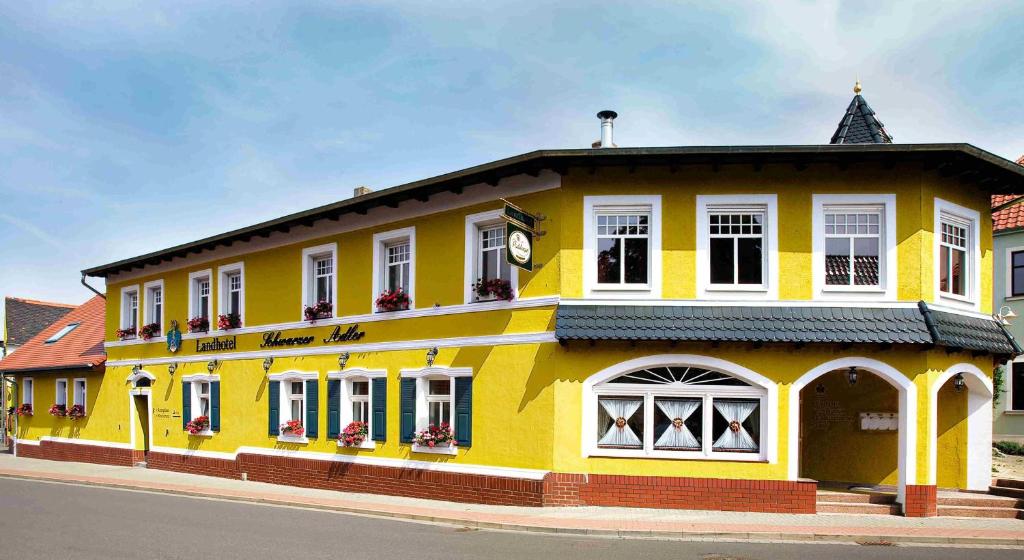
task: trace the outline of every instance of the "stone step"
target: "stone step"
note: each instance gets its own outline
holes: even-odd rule
[[[867,514],[890,515],[895,515],[901,513],[900,505],[894,504],[882,504],[860,503],[838,502],[817,502],[816,507],[817,513]]]
[[[817,501],[820,503],[824,502],[831,503],[859,503],[882,504],[891,504],[895,503],[896,496],[892,494],[876,493],[840,492],[819,491],[817,495]]]
[[[980,507],[1009,508],[1011,509],[1024,507],[1024,500],[1016,499],[1012,497],[1004,497],[985,494],[978,494],[973,496],[969,493],[962,493],[962,495],[952,496],[944,496],[940,493],[937,499],[937,506],[957,506]]]
[[[1011,479],[999,478],[994,481],[993,487],[994,486],[1010,488],[1024,489],[1024,480],[1016,479]]]
[[[1019,500],[1024,500],[1024,489],[1020,488],[999,486],[991,486],[989,489],[989,494],[999,496],[1011,498],[1015,498]]]
[[[940,506],[936,509],[939,516],[948,517],[1000,518],[1011,519],[1024,519],[1024,510],[1002,507],[983,507],[961,506]]]

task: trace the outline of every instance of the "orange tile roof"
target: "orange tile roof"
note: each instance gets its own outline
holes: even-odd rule
[[[105,362],[106,358],[104,347],[105,300],[97,295],[41,331],[22,346],[14,353],[0,361],[0,372],[9,373],[20,371],[34,371],[51,369],[84,368],[94,367]],[[77,327],[52,344],[45,341],[70,323],[80,323]]]
[[[991,205],[992,209],[1004,207],[992,214],[994,232],[1024,228],[1024,200],[1020,200],[1024,195],[1016,194],[1004,194],[991,196]],[[1024,154],[1014,162],[1024,167]],[[1012,201],[1017,201],[1015,204],[1009,205]]]

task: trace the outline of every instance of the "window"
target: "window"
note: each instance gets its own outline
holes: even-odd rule
[[[314,306],[321,302],[329,303],[332,310],[329,316],[334,316],[337,297],[337,245],[334,243],[303,249],[303,318],[305,306]]]
[[[465,303],[501,300],[501,293],[495,293],[496,289],[485,289],[481,292],[474,288],[479,283],[500,283],[507,284],[508,291],[514,300],[518,289],[518,269],[509,264],[506,256],[505,223],[502,219],[503,210],[495,210],[466,216],[465,262]],[[497,288],[505,286],[493,286]]]
[[[699,195],[697,199],[696,233],[697,237],[697,254],[696,271],[699,297],[717,298],[778,299],[777,204],[776,195]]]
[[[980,218],[979,212],[935,198],[934,242],[935,286],[937,296],[952,305],[964,306],[977,310],[979,300],[977,291],[980,283],[980,247],[978,229]]]
[[[200,317],[210,322],[212,314],[211,285],[211,280],[212,274],[211,270],[204,270],[202,271],[194,272],[190,274],[190,285],[189,292],[190,304],[189,313],[190,318]]]
[[[647,285],[649,277],[650,229],[650,213],[634,213],[630,214],[597,214],[597,283],[617,285]]]
[[[681,458],[761,459],[763,454],[762,431],[762,414],[766,393],[764,389],[721,371],[700,367],[679,365],[651,367],[629,371],[593,386],[593,414],[596,424],[586,429],[593,430],[592,455]]]
[[[44,343],[49,344],[57,342],[69,333],[78,327],[80,323],[70,323],[62,328],[47,339]]]
[[[451,378],[441,378],[439,379],[428,379],[428,392],[426,397],[428,408],[428,425],[438,426],[445,424],[452,425],[451,417],[452,401]]]
[[[373,234],[373,273],[372,284],[374,292],[371,294],[374,301],[385,291],[392,292],[400,290],[406,294],[410,300],[410,308],[415,302],[415,228],[410,227],[397,230]],[[404,309],[403,305],[398,309]]]
[[[87,404],[86,397],[86,379],[82,378],[74,379],[73,392],[73,405],[81,405],[85,409]]]
[[[1010,287],[1009,297],[1015,297],[1024,296],[1024,250],[1021,251],[1012,251],[1008,260],[1008,265],[1010,269],[1010,279],[1009,283]]]
[[[34,407],[34,378],[24,378],[23,380],[22,403],[30,405]]]
[[[138,285],[122,288],[121,297],[121,329],[128,330],[137,331],[139,318],[138,316],[139,310],[139,294]]]
[[[145,303],[144,324],[157,324],[160,330],[162,329],[163,321],[163,280],[156,280],[158,281],[148,282],[144,285],[145,293]]]
[[[297,420],[304,423],[305,400],[304,387],[304,381],[294,381],[285,382],[287,405],[281,420],[285,422],[293,420]]]
[[[827,210],[825,214],[825,284],[831,286],[878,286],[880,282],[879,272],[881,248],[881,211],[855,213],[838,210]]]
[[[385,289],[389,291],[402,291],[408,293],[410,276],[410,246],[407,240],[386,245]]]
[[[193,390],[195,394],[197,407],[193,412],[193,417],[201,416],[205,416],[209,417],[211,411],[210,402],[210,382],[193,382]]]
[[[1009,384],[1009,391],[1010,395],[1008,400],[1009,410],[1018,411],[1024,411],[1024,362],[1012,362],[1011,378]]]
[[[219,279],[218,288],[218,315],[236,316],[238,326],[244,325],[244,307],[245,303],[244,290],[244,263],[240,262],[219,267],[218,272]]]
[[[369,424],[370,420],[370,396],[369,381],[365,379],[355,379],[351,381],[350,397],[352,422],[361,422]]]
[[[67,379],[58,379],[56,382],[56,389],[55,404],[67,407],[68,402],[68,383]]]
[[[639,298],[660,298],[661,274],[661,251],[660,196],[639,196],[584,196],[584,292],[588,297]]]
[[[709,214],[709,255],[710,283],[714,285],[753,285],[760,286],[764,284],[765,253],[764,242],[764,211],[756,212],[713,212]]]
[[[387,383],[385,370],[369,370],[358,368],[328,373],[327,395],[328,425],[328,436],[335,439],[351,422],[361,422],[366,424],[367,433],[363,443],[357,447],[361,449],[375,449],[375,442],[384,442],[387,437]],[[339,447],[346,447],[340,440]]]
[[[895,207],[896,199],[894,194],[814,194],[813,199],[813,280],[816,297],[822,299],[895,299],[896,273]]]

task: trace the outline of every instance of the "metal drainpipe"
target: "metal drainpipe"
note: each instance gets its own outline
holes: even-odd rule
[[[82,273],[80,283],[85,287],[96,294],[104,299],[106,299],[105,295],[94,288],[86,282],[86,277],[85,273]]]

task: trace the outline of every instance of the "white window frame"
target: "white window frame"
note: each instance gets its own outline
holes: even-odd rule
[[[55,383],[55,399],[54,404],[58,405],[63,404],[68,409],[68,398],[69,394],[68,387],[68,378],[58,378]],[[63,391],[60,390],[63,383]]]
[[[897,219],[895,194],[813,194],[812,199],[812,225],[813,253],[812,257],[814,298],[822,300],[877,300],[893,301],[897,299],[897,281],[898,261],[896,235]],[[851,286],[827,285],[825,275],[825,214],[830,211],[849,212],[867,211],[880,213],[880,241],[879,286]]]
[[[409,310],[414,309],[416,304],[415,290],[416,286],[416,231],[415,226],[374,234],[372,239],[373,251],[372,284],[374,291],[371,295],[371,307],[373,312],[377,312],[375,302],[378,296],[387,288],[387,262],[386,247],[404,241],[408,241],[410,254],[409,265],[410,271],[408,296],[410,300]]]
[[[125,286],[121,288],[120,295],[120,329],[124,329],[130,327],[130,313],[128,309],[127,300],[128,295],[134,293],[136,297],[136,304],[135,315],[136,331],[142,326],[141,307],[142,301],[139,285],[135,285]]]
[[[89,410],[87,403],[87,397],[88,393],[87,386],[87,378],[74,378],[72,386],[72,405],[82,405],[84,413],[88,416]],[[79,392],[78,390],[81,386],[81,402],[79,402]]]
[[[428,397],[429,381],[447,379],[450,384],[449,404],[453,421],[451,427],[454,431],[455,399],[455,377],[472,377],[473,373],[472,368],[464,367],[456,367],[433,366],[419,369],[404,369],[400,371],[400,378],[411,378],[416,380],[416,413],[415,432],[426,430],[429,424],[429,412]],[[452,455],[457,455],[457,446],[434,448],[412,444],[412,452]]]
[[[583,290],[585,298],[618,299],[660,299],[662,292],[662,203],[660,195],[617,195],[613,196],[585,196],[583,207]],[[597,256],[598,252],[597,223],[597,214],[636,213],[646,213],[650,214],[649,227],[648,283],[644,285],[622,284],[617,285],[599,284],[597,280]]]
[[[486,300],[476,300],[473,287],[479,277],[480,260],[479,241],[480,231],[499,225],[504,226],[505,222],[501,217],[504,211],[500,209],[468,215],[465,219],[465,264],[464,287],[464,303],[473,303]],[[513,300],[518,299],[519,285],[519,268],[515,266],[510,266],[511,273],[509,280],[513,295]]]
[[[158,323],[161,335],[164,334],[165,300],[166,292],[164,288],[164,279],[154,280],[155,281],[146,282],[143,286],[143,292],[145,295],[144,303],[145,305],[144,318],[141,324],[145,324]],[[154,300],[153,293],[158,288],[160,292],[160,310],[159,317],[154,316]]]
[[[362,444],[354,448],[372,450],[376,448],[376,443],[373,439],[373,379],[386,378],[387,370],[376,370],[357,368],[351,368],[340,371],[333,371],[328,373],[328,379],[341,381],[340,399],[341,403],[339,414],[339,429],[342,430],[353,421],[352,408],[352,382],[357,381],[365,381],[369,382],[367,399],[369,403],[369,415],[367,423],[367,435]],[[338,447],[346,447],[338,441]]]
[[[302,412],[301,421],[304,429],[307,428],[305,415],[306,407],[306,381],[320,379],[317,372],[302,372],[290,371],[281,373],[268,375],[269,381],[277,381],[281,382],[279,393],[279,426],[291,420],[291,403],[292,399],[290,382],[299,382],[303,383]],[[295,437],[282,434],[277,435],[277,441],[292,443],[308,443],[309,439],[304,431],[303,437]],[[287,410],[287,419],[285,414]]]
[[[190,421],[202,416],[200,412],[200,401],[199,392],[197,387],[203,383],[210,384],[221,381],[219,375],[196,374],[182,377],[183,384],[187,382],[190,392]],[[205,430],[193,435],[204,437],[213,436],[212,425],[212,417],[211,423]],[[212,414],[212,386],[211,384],[210,413]]]
[[[1007,247],[1004,254],[1005,272],[1005,300],[1009,301],[1024,300],[1024,294],[1013,295],[1013,263],[1012,258],[1014,253],[1020,252],[1024,252],[1024,246]]]
[[[775,382],[751,370],[725,360],[697,355],[653,355],[626,361],[612,366],[594,374],[583,383],[582,442],[582,457],[652,458],[684,460],[703,460],[777,463],[778,389]],[[655,450],[653,429],[655,397],[699,397],[703,399],[702,409],[705,413],[701,451]],[[760,399],[760,427],[759,448],[757,453],[728,452],[713,452],[711,402],[713,398]],[[643,396],[645,421],[644,444],[643,449],[598,448],[597,419],[598,400],[599,396]],[[640,369],[664,366],[679,367],[692,366],[720,372],[752,384],[748,387],[736,386],[714,386],[712,391],[699,385],[644,385],[620,384],[610,387],[601,385],[623,374]]]
[[[241,325],[245,327],[245,281],[244,262],[238,262],[218,267],[218,316],[228,314],[230,299],[230,277],[237,274],[240,280],[239,307],[239,314]]]
[[[199,299],[198,282],[205,278],[210,284],[210,291],[207,303],[207,313],[210,325],[209,328],[212,332],[216,327],[216,317],[214,314],[213,303],[214,281],[211,268],[190,273],[188,277],[189,285],[188,291],[189,295],[188,320],[201,315]]]
[[[1024,409],[1017,409],[1013,408],[1013,392],[1014,388],[1013,377],[1013,364],[1016,363],[1024,362],[1024,354],[1006,362],[1004,369],[1004,383],[1003,408],[1004,412],[1015,414],[1024,414]],[[1019,390],[1024,390],[1024,388],[1019,388]]]
[[[696,201],[696,261],[697,293],[699,299],[707,299],[778,300],[779,286],[778,217],[777,194],[745,194],[743,195],[698,195]],[[762,271],[764,284],[756,285],[714,284],[710,283],[710,243],[709,216],[710,212],[764,212],[764,222],[762,230],[764,237]]]
[[[933,237],[933,287],[936,301],[952,306],[980,312],[981,263],[980,240],[980,213],[976,211],[936,197],[934,201]],[[968,254],[965,260],[966,265],[969,269],[965,277],[966,286],[965,297],[940,291],[940,282],[941,268],[939,263],[942,243],[941,238],[941,224],[944,220],[967,229],[967,248]]]
[[[16,406],[27,403],[32,406],[34,415],[36,413],[34,399],[34,377],[24,377],[22,380],[22,389],[21,402],[14,405]]]
[[[333,280],[331,289],[332,305],[332,317],[338,316],[338,304],[339,265],[337,255],[337,243],[330,243],[322,245],[304,248],[302,252],[302,288],[301,303],[299,309],[299,316],[301,321],[305,321],[304,307],[316,304],[313,297],[315,284],[313,276],[315,272],[313,264],[315,260],[329,255],[332,260]]]

